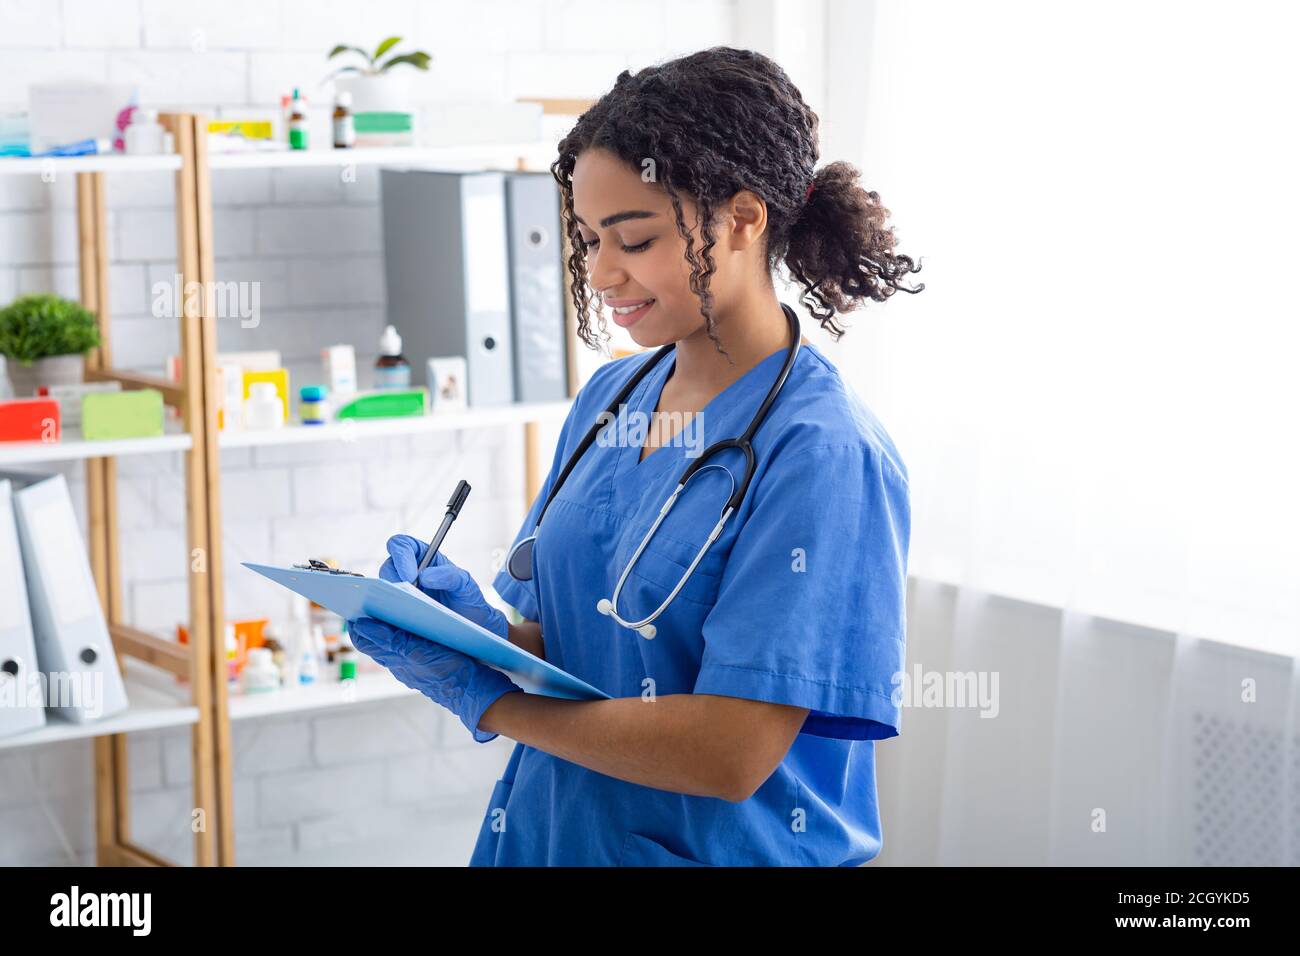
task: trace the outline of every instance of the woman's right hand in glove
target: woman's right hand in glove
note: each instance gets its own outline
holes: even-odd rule
[[[409,535],[395,535],[387,541],[389,557],[378,572],[382,580],[412,583],[434,600],[504,639],[509,641],[509,623],[504,613],[488,604],[484,598],[480,588],[469,573],[457,566],[440,551],[423,571],[416,571],[429,545]]]

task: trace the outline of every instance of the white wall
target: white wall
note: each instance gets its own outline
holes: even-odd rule
[[[464,97],[506,99],[527,95],[593,97],[605,91],[621,70],[730,40],[733,10],[730,2],[473,2],[241,0],[207,3],[145,0],[34,2],[0,0],[0,110],[25,109],[26,83],[72,75],[140,83],[144,105],[166,107],[270,106],[290,85],[312,86],[325,71],[324,53],[338,41],[372,46],[391,32],[434,54],[433,70],[418,79],[418,97],[427,104]],[[461,726],[422,699],[235,725],[237,850],[242,862],[321,859],[457,863],[466,861],[492,785],[509,753],[508,741],[476,746]],[[488,431],[321,446],[228,450],[221,457],[228,614],[262,616],[285,608],[279,589],[253,581],[239,560],[295,561],[328,550],[347,566],[376,569],[391,532],[431,532],[457,478],[475,487],[467,515],[448,537],[447,553],[487,584],[492,550],[509,544],[524,513],[521,430]],[[383,323],[384,303],[377,182],[373,168],[345,184],[334,170],[214,173],[217,279],[260,282],[262,321],[256,330],[223,321],[218,335],[221,349],[280,348],[298,384],[307,382],[321,344],[351,341],[362,365],[372,362]],[[150,316],[151,284],[173,274],[175,232],[169,175],[109,176],[113,350],[119,365],[158,371],[164,355],[178,350],[175,323]],[[75,742],[0,755],[0,865],[93,860],[91,745]],[[169,632],[186,617],[182,469],[179,455],[122,459],[120,489],[126,615],[137,626]],[[0,302],[34,290],[77,296],[73,184],[4,177],[0,179]],[[133,734],[130,745],[135,829],[142,843],[181,861],[191,858],[188,733]],[[63,466],[79,508],[85,508],[82,466]],[[361,857],[346,855],[339,845],[363,848]],[[404,834],[396,849],[382,841]]]
[[[1294,306],[1285,283],[1206,279],[1207,239],[1221,234],[1249,254],[1252,276],[1288,275],[1296,258],[1295,124],[1280,123],[1296,84],[1294,7],[1206,2],[1047,4],[1018,0],[830,1],[831,108],[868,181],[894,215],[903,252],[924,257],[924,293],[893,298],[880,318],[855,322],[838,357],[892,433],[914,477],[908,667],[999,673],[1002,708],[994,720],[957,709],[908,711],[900,738],[879,745],[885,836],[881,864],[1296,865],[1300,803],[1300,672],[1297,668],[1297,453],[1289,428],[1296,402]]]

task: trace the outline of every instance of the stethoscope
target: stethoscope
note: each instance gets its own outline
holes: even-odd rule
[[[611,598],[602,598],[595,607],[599,613],[611,617],[624,627],[635,630],[647,639],[653,639],[657,631],[653,623],[667,608],[686,583],[710,547],[721,534],[726,523],[742,501],[755,472],[756,461],[751,441],[793,367],[800,349],[800,325],[791,307],[781,304],[787,318],[792,338],[782,369],[744,433],[737,437],[718,442],[708,448],[687,467],[619,578]],[[705,468],[720,468],[731,478],[732,492],[717,523],[685,572],[664,601],[652,614],[640,620],[628,621],[619,615],[617,607],[622,587],[648,543],[673,506],[689,480]],[[542,517],[572,469],[603,428],[614,418],[628,397],[655,365],[675,348],[674,343],[663,347],[644,363],[587,433],[562,470],[545,500],[532,534],[519,541],[511,550],[506,563],[507,570],[515,580],[526,581],[533,577],[533,549]],[[721,465],[705,465],[710,457],[729,448],[741,449],[746,459],[744,478],[738,487],[730,470]]]

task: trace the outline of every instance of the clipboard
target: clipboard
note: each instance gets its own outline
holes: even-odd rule
[[[465,654],[506,674],[526,692],[557,698],[577,700],[609,699],[609,695],[441,605],[408,582],[394,583],[383,579],[242,562],[243,566],[317,603],[349,621],[369,616]]]

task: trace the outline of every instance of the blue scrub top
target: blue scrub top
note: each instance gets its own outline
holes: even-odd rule
[[[628,783],[518,743],[489,803],[470,865],[859,865],[878,855],[881,845],[873,740],[896,736],[901,726],[895,676],[904,670],[906,569],[910,519],[907,469],[884,429],[817,347],[804,344],[787,381],[753,440],[758,467],[744,501],[647,640],[596,611],[597,602],[612,595],[618,577],[695,452],[743,432],[782,367],[787,349],[772,353],[702,409],[702,444],[687,448],[683,436],[639,459],[644,441],[590,445],[546,512],[534,549],[534,579],[519,583],[502,570],[492,584],[527,619],[540,621],[547,660],[616,697],[701,693],[809,707],[809,716],[782,763],[750,798],[738,803]],[[624,584],[617,610],[627,621],[644,617],[663,602],[719,518],[732,482],[720,469],[702,469],[689,483]],[[580,390],[561,432],[551,470],[515,541],[531,533],[555,478],[596,418],[652,352],[609,361]],[[626,408],[651,419],[676,357],[671,352],[628,397]],[[731,450],[712,459],[742,479],[744,456]]]

